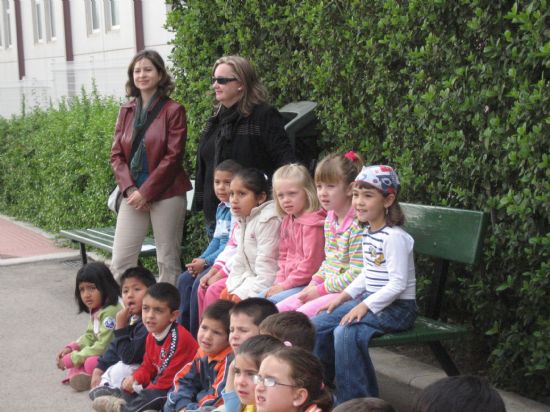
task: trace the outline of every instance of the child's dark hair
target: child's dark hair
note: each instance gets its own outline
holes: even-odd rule
[[[400,206],[398,201],[397,194],[393,194],[395,199],[390,207],[386,209],[385,220],[386,224],[391,227],[396,226],[400,226],[404,225],[405,221],[405,216]],[[354,189],[362,190],[372,189],[376,190],[381,193],[384,197],[388,197],[391,193],[385,193],[371,184],[364,182],[354,182]]]
[[[161,302],[166,303],[172,312],[179,309],[180,303],[180,295],[178,289],[173,285],[169,283],[165,282],[160,282],[151,286],[147,289],[146,296],[148,295],[153,298]]]
[[[505,412],[506,410],[504,403],[500,395],[489,383],[486,379],[470,375],[463,375],[444,378],[426,387],[417,397],[413,411],[416,412],[437,412],[441,411],[450,412],[460,412],[464,411],[473,412]]]
[[[349,152],[345,154],[335,153],[325,156],[316,167],[314,177],[315,183],[323,182],[324,183],[337,183],[343,180],[346,186],[353,182],[363,166],[363,160],[359,155],[353,152]]]
[[[365,398],[358,398],[347,401],[339,405],[333,409],[333,412],[346,412],[350,411],[357,412],[396,412],[392,405],[382,399],[378,398],[370,397]]]
[[[291,378],[294,384],[298,387],[305,388],[308,392],[308,396],[304,404],[300,406],[300,411],[304,411],[309,407],[314,404],[324,412],[331,411],[333,403],[332,397],[330,393],[323,383],[323,370],[322,365],[318,358],[310,352],[304,349],[296,347],[284,347],[268,355],[274,357],[290,366],[291,372]]]
[[[235,174],[234,178],[240,178],[246,188],[251,191],[257,196],[261,195],[262,193],[266,193],[266,199],[269,198],[270,191],[269,182],[264,173],[259,170],[255,168],[246,168],[241,170]]]
[[[204,311],[202,317],[218,321],[222,323],[227,334],[229,334],[230,328],[230,310],[234,307],[235,303],[227,300],[218,300],[207,307]]]
[[[257,297],[251,297],[243,300],[237,303],[230,311],[230,315],[244,314],[252,318],[255,325],[259,326],[264,319],[273,314],[278,313],[278,309],[274,303],[266,299]]]
[[[128,269],[124,271],[120,278],[120,283],[121,287],[124,284],[125,280],[133,278],[136,279],[145,285],[147,288],[151,286],[157,282],[153,274],[149,270],[145,268],[140,266],[136,266]]]
[[[76,276],[75,291],[75,298],[79,308],[79,313],[85,312],[89,312],[89,308],[83,303],[80,293],[79,287],[82,282],[86,282],[93,283],[100,292],[102,299],[101,307],[112,305],[117,305],[120,294],[120,287],[114,278],[109,268],[103,262],[92,262],[81,267],[78,271]]]
[[[309,318],[303,313],[295,311],[288,311],[275,314],[268,316],[260,325],[260,333],[273,336],[284,342],[288,341],[295,347],[299,347],[312,352],[315,342],[315,329]]]
[[[234,175],[240,171],[241,169],[242,171],[242,166],[238,163],[231,159],[226,159],[218,164],[215,168],[215,171],[220,171],[232,173]]]
[[[262,360],[269,354],[284,347],[283,343],[278,339],[269,335],[256,335],[248,339],[240,345],[237,351],[236,355],[246,355],[256,364],[256,368],[259,369]]]

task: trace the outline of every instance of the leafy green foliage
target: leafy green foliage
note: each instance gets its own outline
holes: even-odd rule
[[[119,102],[98,97],[95,93],[88,95],[83,92],[81,96],[62,103],[59,108],[43,110],[36,109],[23,116],[0,121],[0,162],[3,166],[0,172],[0,207],[4,213],[29,221],[55,233],[63,228],[90,227],[114,224],[114,215],[106,207],[107,196],[115,185],[109,162],[109,155]]]
[[[451,318],[472,324],[480,350],[490,352],[489,370],[496,383],[536,397],[550,392],[550,316],[549,271],[550,148],[550,25],[547,0],[518,2],[512,1],[460,0],[448,2],[437,0],[382,0],[366,1],[285,0],[276,2],[227,0],[172,0],[173,8],[168,24],[175,32],[173,62],[177,70],[177,98],[189,109],[188,166],[192,166],[198,138],[207,117],[212,113],[213,96],[208,92],[212,65],[221,55],[237,53],[251,59],[271,93],[275,106],[302,99],[319,102],[320,146],[326,150],[357,150],[370,162],[387,162],[397,167],[403,184],[402,200],[415,202],[489,211],[492,223],[486,241],[483,263],[471,273],[464,267],[454,267],[445,312]]]

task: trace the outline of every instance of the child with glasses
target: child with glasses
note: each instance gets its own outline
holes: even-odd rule
[[[303,349],[294,347],[284,347],[266,356],[260,366],[258,374],[254,376],[253,381],[256,385],[255,392],[256,412],[329,412],[332,407],[332,397],[323,384],[323,375],[321,363],[313,354]]]
[[[254,379],[258,372],[262,360],[269,354],[283,347],[283,343],[279,340],[269,335],[256,335],[246,340],[237,350],[233,364],[231,373],[234,377],[232,382],[226,385],[226,390],[222,393],[224,400],[224,412],[255,412],[255,389],[256,385]]]

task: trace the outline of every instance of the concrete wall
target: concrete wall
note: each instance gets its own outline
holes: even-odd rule
[[[109,0],[95,0],[98,6],[99,30],[92,30],[90,18],[91,0],[70,0],[73,51],[74,61],[67,61],[66,55],[62,0],[29,0],[20,1],[25,66],[25,76],[20,81],[18,65],[14,0],[4,0],[0,0],[0,26],[2,42],[0,49],[0,116],[8,117],[14,114],[19,114],[24,100],[27,110],[35,106],[45,107],[52,103],[57,103],[61,98],[79,95],[82,87],[89,91],[94,83],[100,94],[123,97],[128,63],[136,51],[136,38],[133,0],[118,0],[119,25],[110,27]],[[168,43],[173,36],[164,27],[166,20],[167,6],[160,0],[142,0],[144,41],[145,47],[157,50],[167,62],[171,47]],[[46,30],[47,10],[50,1],[53,12],[55,37],[45,35],[43,40],[38,41],[36,32],[37,4],[44,10],[43,25]],[[4,1],[9,3],[11,14],[10,19],[12,35],[12,46],[6,48],[2,12]]]

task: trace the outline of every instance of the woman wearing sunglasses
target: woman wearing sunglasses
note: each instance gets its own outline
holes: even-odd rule
[[[249,61],[239,56],[225,56],[216,61],[213,68],[212,86],[216,97],[215,115],[209,118],[200,139],[197,156],[195,195],[194,210],[204,210],[209,238],[214,230],[216,209],[219,203],[213,191],[213,173],[216,165],[227,159],[232,159],[245,168],[255,167],[270,177],[279,166],[295,161],[294,153],[284,129],[284,119],[278,111],[267,103],[267,92]]]
[[[151,225],[156,243],[160,281],[174,284],[177,276],[181,272],[180,253],[186,206],[186,192],[191,189],[191,184],[182,166],[187,131],[185,108],[168,97],[175,85],[165,68],[164,61],[155,50],[142,50],[135,55],[128,68],[128,80],[125,87],[129,101],[121,106],[115,130],[111,154],[111,163],[118,186],[124,197],[118,212],[113,249],[111,269],[117,280],[127,268],[137,266],[141,245]]]

